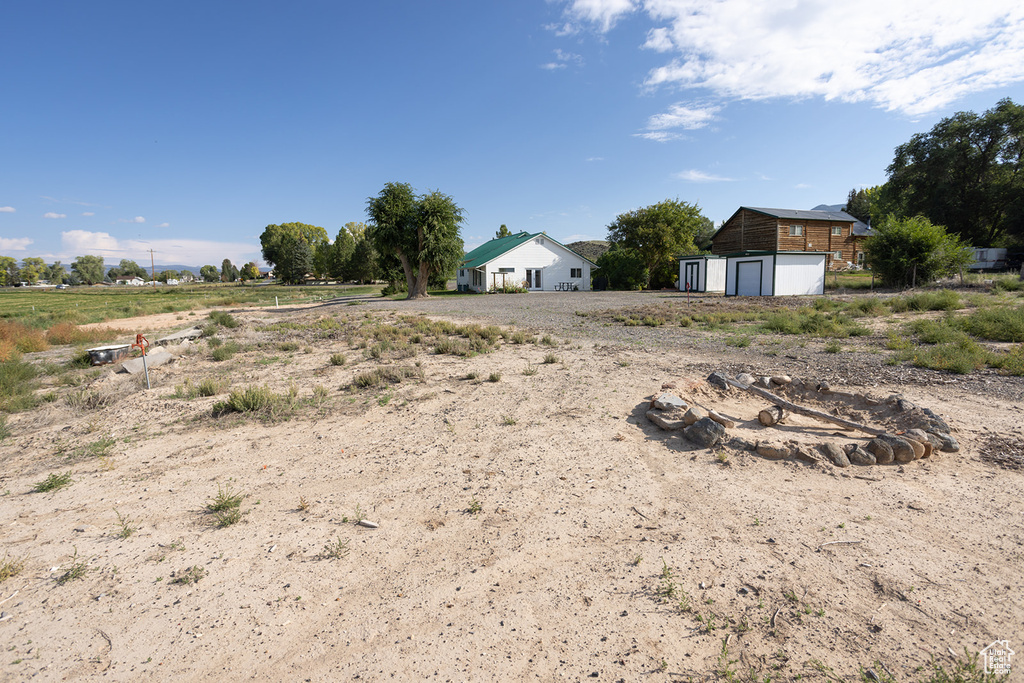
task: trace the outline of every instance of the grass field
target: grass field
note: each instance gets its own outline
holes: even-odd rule
[[[57,323],[86,324],[159,313],[170,313],[222,306],[263,306],[275,304],[275,296],[281,304],[303,303],[345,295],[380,293],[380,286],[324,286],[288,287],[280,285],[251,285],[203,283],[185,286],[148,288],[142,287],[78,287],[62,291],[19,288],[0,289],[0,320],[15,320],[31,328],[48,329]]]

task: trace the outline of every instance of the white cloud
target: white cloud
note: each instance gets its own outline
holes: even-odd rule
[[[799,183],[794,186],[794,189],[802,190],[805,189],[810,189],[812,186],[808,184],[804,183]]]
[[[88,211],[86,212],[82,212],[81,215],[84,216],[88,217],[95,216],[95,212]]]
[[[862,0],[856,3],[802,0],[769,3],[757,0],[645,0],[642,11],[658,26],[649,30],[643,48],[676,55],[671,61],[650,71],[644,83],[648,87],[701,88],[724,100],[800,99],[816,96],[830,101],[861,102],[913,116],[938,110],[971,93],[1003,87],[1024,80],[1024,4],[1016,0],[987,0],[981,4],[954,0]],[[618,20],[637,9],[633,0],[572,0],[565,13],[608,33]]]
[[[9,206],[2,206],[4,207],[0,207],[0,213],[13,213],[17,210],[13,207]]]
[[[55,257],[70,261],[81,255],[97,255],[116,262],[125,258],[135,260],[140,263],[149,261],[149,252],[152,248],[158,263],[195,265],[212,264],[219,265],[225,257],[234,263],[243,264],[251,260],[261,261],[259,243],[232,242],[180,239],[120,240],[106,232],[93,232],[81,230],[61,232],[61,253]]]
[[[66,214],[53,212],[47,212],[43,214],[43,218],[54,219],[59,219],[66,218]]]
[[[588,162],[597,162],[604,161],[604,157],[590,157],[585,160]]]
[[[736,179],[726,177],[718,176],[706,173],[702,171],[692,169],[673,174],[673,178],[689,182],[701,183],[716,182],[732,182]]]
[[[161,228],[166,228],[170,226],[171,225],[167,222],[165,222],[160,224],[156,227]]]
[[[138,224],[145,223],[145,218],[141,216],[137,216],[133,218],[127,221],[127,222],[134,223]]]
[[[569,65],[582,66],[584,62],[581,55],[569,52],[565,52],[557,48],[554,52],[556,61],[547,63],[541,65],[541,69],[554,70],[565,68]]]
[[[599,31],[608,32],[621,17],[634,11],[636,7],[634,0],[573,0],[566,12],[572,17],[579,20],[599,25]]]
[[[4,252],[15,251],[22,251],[26,250],[28,246],[35,242],[30,238],[6,238],[0,237],[0,251]]]

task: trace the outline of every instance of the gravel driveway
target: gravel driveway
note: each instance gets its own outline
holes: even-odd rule
[[[1015,401],[1024,400],[1024,377],[1007,377],[989,368],[965,376],[917,368],[906,364],[886,365],[891,353],[885,349],[885,337],[878,335],[842,340],[843,353],[825,352],[825,340],[804,336],[764,334],[738,329],[717,331],[667,324],[656,327],[626,325],[612,320],[611,313],[617,310],[635,311],[646,306],[686,306],[687,294],[667,290],[656,292],[534,292],[523,295],[448,295],[414,301],[353,297],[325,302],[325,306],[360,304],[368,308],[511,326],[541,334],[548,333],[567,340],[624,348],[649,353],[667,350],[686,352],[690,360],[680,373],[698,374],[718,369],[733,373],[745,371],[755,374],[786,373],[839,385],[907,385],[948,386],[950,390],[979,395],[992,395]],[[723,307],[750,306],[750,299],[690,294],[692,303],[713,302]],[[724,343],[742,333],[751,335],[755,341],[744,349]],[[765,299],[765,307],[779,305],[779,299]]]

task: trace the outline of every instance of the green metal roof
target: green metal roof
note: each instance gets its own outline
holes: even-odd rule
[[[581,256],[556,240],[542,232],[531,234],[523,231],[506,237],[493,239],[465,254],[461,268],[478,268],[538,236],[542,236],[591,264],[597,267],[593,262]]]

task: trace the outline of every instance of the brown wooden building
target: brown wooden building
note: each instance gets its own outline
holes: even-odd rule
[[[844,211],[794,210],[749,207],[740,207],[712,237],[712,254],[725,255],[749,251],[785,252],[790,251],[825,252],[829,254],[826,267],[830,270],[840,270],[855,265],[863,265],[863,240],[871,234],[869,227]]]

